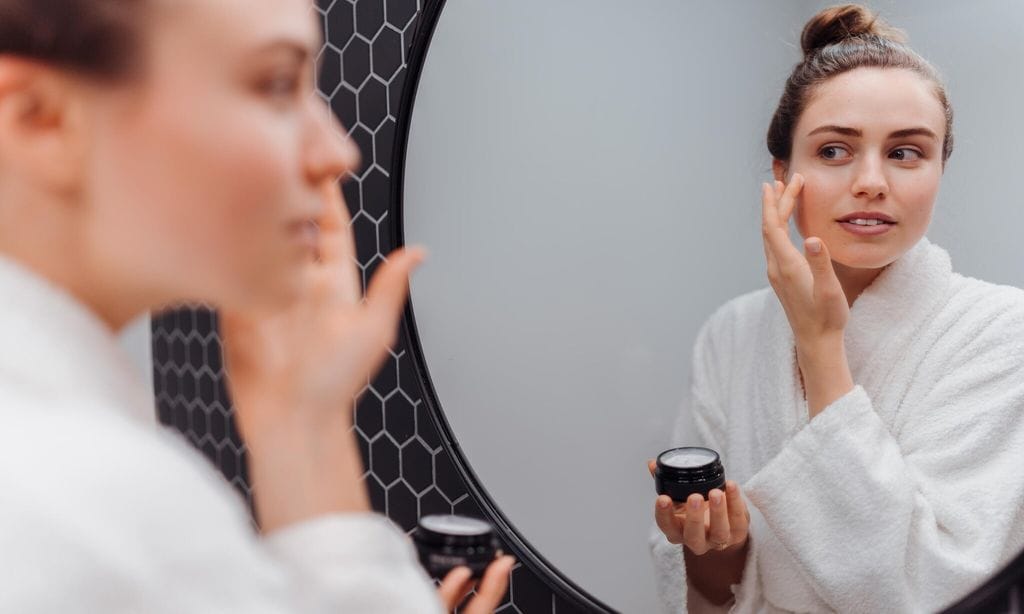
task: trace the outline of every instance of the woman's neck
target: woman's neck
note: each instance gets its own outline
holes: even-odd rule
[[[867,287],[880,275],[884,268],[872,269],[854,268],[846,266],[837,262],[833,261],[833,266],[837,277],[847,298],[848,305],[852,306],[854,302]]]
[[[129,291],[129,284],[118,278],[117,271],[104,270],[95,264],[90,248],[81,231],[82,224],[69,219],[69,215],[52,207],[40,205],[36,207],[9,207],[0,213],[0,253],[65,291],[91,311],[115,333],[134,318],[147,310],[148,306],[139,293]]]

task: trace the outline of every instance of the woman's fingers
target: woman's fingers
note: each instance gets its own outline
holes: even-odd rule
[[[745,502],[742,497],[739,487],[735,482],[727,479],[726,486],[726,502],[728,509],[728,516],[731,532],[734,537],[742,536],[745,537],[749,529],[749,514]]]
[[[442,581],[438,589],[438,594],[442,602],[447,610],[451,611],[462,601],[472,588],[473,584],[471,580],[472,571],[467,567],[461,566],[453,569],[448,573]]]
[[[710,526],[707,535],[707,542],[710,548],[716,550],[723,550],[731,544],[731,531],[725,494],[719,489],[712,489],[709,493],[710,519]]]
[[[777,201],[778,205],[778,214],[780,222],[784,227],[788,228],[788,222],[797,202],[797,198],[801,191],[804,185],[804,177],[798,173],[794,173],[789,183]]]
[[[409,289],[409,278],[412,272],[425,258],[425,251],[419,248],[402,249],[395,251],[388,255],[388,260],[380,265],[369,284],[366,297],[366,309],[381,325],[394,328],[402,315]]]
[[[684,543],[696,554],[701,555],[708,551],[704,510],[705,502],[702,496],[698,494],[691,494],[686,503],[686,517],[683,529]]]
[[[829,301],[845,299],[842,287],[835,273],[828,248],[820,238],[810,237],[804,241],[805,256],[811,269],[814,280],[814,293],[817,299]]]
[[[684,535],[680,521],[676,514],[675,507],[671,498],[666,495],[659,495],[655,502],[655,519],[657,525],[670,543],[677,544],[683,543],[684,539]]]
[[[503,600],[508,587],[510,573],[515,563],[515,559],[510,556],[504,556],[489,565],[477,589],[477,593],[461,611],[464,614],[491,614]]]
[[[338,184],[333,182],[325,185],[323,192],[325,204],[323,213],[317,221],[319,232],[317,260],[320,268],[318,272],[324,279],[319,281],[326,286],[323,290],[333,296],[331,298],[350,304],[358,302],[362,295],[362,283],[355,266],[356,262],[354,239],[349,224],[349,213]]]
[[[652,459],[648,461],[648,468],[650,473],[652,477],[654,477],[656,469],[656,461]]]

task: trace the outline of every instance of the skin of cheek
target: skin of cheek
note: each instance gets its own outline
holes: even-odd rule
[[[794,221],[800,235],[805,238],[813,236],[821,238],[827,246],[834,261],[852,268],[878,269],[889,265],[911,249],[925,234],[929,225],[938,186],[938,178],[929,173],[917,173],[911,176],[896,177],[891,183],[891,197],[901,199],[898,205],[889,208],[901,222],[887,234],[877,238],[856,237],[841,229],[833,220],[843,213],[827,203],[841,202],[848,191],[845,185],[832,187],[837,178],[820,178],[812,171],[803,171],[806,181],[794,211]]]
[[[96,163],[99,177],[93,196],[97,214],[95,227],[103,232],[99,245],[119,245],[118,254],[135,253],[125,272],[126,281],[161,280],[156,293],[223,306],[273,308],[291,302],[304,288],[309,255],[287,232],[290,205],[297,204],[302,180],[298,148],[297,130],[286,123],[269,121],[266,109],[228,97],[220,101],[196,94],[190,98],[203,101],[203,109],[190,108],[188,91],[150,97],[150,106],[128,123],[110,126],[110,137]]]

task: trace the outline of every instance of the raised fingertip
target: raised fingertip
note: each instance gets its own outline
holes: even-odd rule
[[[806,252],[813,255],[819,255],[822,251],[822,242],[819,238],[815,237],[811,237],[806,239],[804,243],[805,249]]]
[[[669,508],[672,504],[671,498],[666,495],[660,495],[656,500],[656,504],[658,508],[664,510]]]

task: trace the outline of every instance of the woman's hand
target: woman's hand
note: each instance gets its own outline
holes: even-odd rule
[[[762,228],[768,278],[783,307],[795,337],[798,362],[803,379],[810,416],[814,416],[854,387],[847,363],[843,336],[849,317],[849,306],[846,295],[833,267],[828,248],[819,237],[807,237],[804,242],[805,254],[801,254],[789,239],[788,224],[804,182],[802,175],[794,174],[788,186],[777,180],[773,186],[766,183],[762,186],[763,220]]]
[[[657,525],[670,543],[683,545],[695,555],[701,556],[713,551],[739,550],[745,546],[748,538],[749,514],[738,485],[727,479],[725,490],[711,489],[708,501],[699,494],[692,494],[686,502],[676,503],[667,495],[659,495],[655,503],[655,518]],[[656,462],[650,459],[648,465],[652,476],[656,468]]]
[[[491,614],[502,601],[507,591],[510,573],[516,560],[510,556],[503,556],[491,563],[486,570],[478,586],[471,578],[471,570],[466,567],[458,567],[449,572],[442,582],[438,590],[439,596],[448,611],[454,611],[473,589],[476,585],[476,595],[458,611],[462,614]]]
[[[719,489],[711,489],[708,501],[698,494],[692,494],[686,502],[676,504],[668,495],[659,495],[655,503],[655,517],[657,525],[670,543],[683,545],[686,573],[690,583],[712,603],[723,605],[732,598],[731,586],[741,581],[748,553],[750,515],[737,484],[728,479],[724,493]],[[656,461],[650,460],[647,464],[652,476],[656,468]]]
[[[246,441],[289,423],[320,424],[342,418],[350,421],[352,400],[379,367],[394,339],[407,295],[409,274],[424,258],[420,249],[394,251],[377,271],[362,302],[362,287],[355,264],[354,241],[348,226],[348,213],[337,185],[332,183],[325,191],[326,211],[319,223],[319,258],[308,266],[310,279],[306,293],[286,310],[272,315],[221,312],[220,323],[232,396],[236,406],[238,426]]]
[[[408,290],[408,276],[424,256],[418,249],[394,251],[373,278],[363,303],[346,206],[336,183],[325,188],[326,211],[319,223],[320,240],[318,257],[309,256],[307,289],[295,303],[279,313],[263,314],[221,311],[220,322],[228,379],[238,429],[247,446],[257,514],[263,531],[268,531],[327,513],[364,511],[370,508],[361,477],[364,472],[358,448],[351,432],[353,397],[364,387],[393,344]]]
[[[790,242],[788,224],[804,182],[802,175],[795,174],[788,186],[776,180],[774,187],[766,183],[762,187],[763,217],[763,236],[768,278],[786,313],[797,340],[798,346],[815,345],[824,339],[841,338],[849,316],[849,307],[842,287],[835,273],[827,246],[818,237],[808,237],[804,242],[805,256]]]

